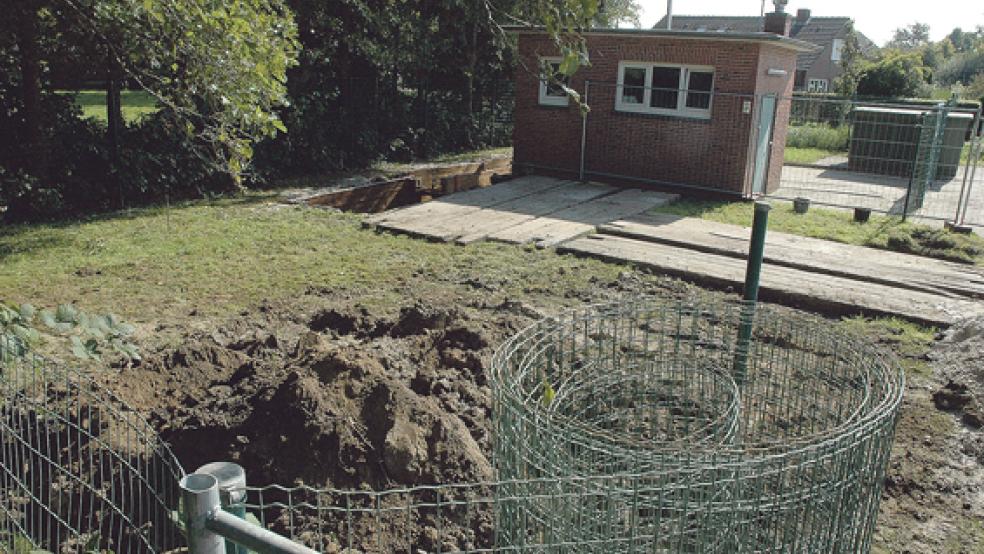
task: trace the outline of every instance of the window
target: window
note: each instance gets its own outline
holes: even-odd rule
[[[810,79],[808,85],[808,92],[826,93],[828,90],[828,81],[825,79]]]
[[[543,105],[564,106],[568,106],[568,97],[563,88],[556,83],[546,78],[541,78],[539,85],[539,103]],[[562,82],[566,85],[569,83],[569,78],[561,74],[559,70],[561,58],[544,58],[542,61],[544,68],[548,67],[555,79]]]
[[[618,83],[615,110],[629,112],[648,113],[700,118],[709,118],[714,75],[713,68],[698,66],[685,66],[630,62],[620,62],[619,67]]]
[[[831,60],[836,62],[841,61],[843,49],[845,44],[843,39],[834,39],[832,43],[831,56]]]

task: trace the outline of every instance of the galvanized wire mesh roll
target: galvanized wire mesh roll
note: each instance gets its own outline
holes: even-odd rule
[[[553,478],[557,489],[533,496],[526,490],[503,491],[497,506],[498,548],[523,550],[532,544],[572,544],[591,552],[592,545],[616,545],[658,552],[868,552],[904,384],[903,373],[879,351],[824,319],[791,316],[765,306],[660,303],[649,300],[606,305],[539,322],[509,340],[493,358],[495,462],[500,482]],[[744,321],[754,328],[748,345],[738,344],[738,327]]]

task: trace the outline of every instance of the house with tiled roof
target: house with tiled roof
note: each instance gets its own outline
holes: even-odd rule
[[[831,90],[834,81],[843,71],[841,60],[844,47],[853,28],[852,21],[850,17],[813,17],[810,9],[799,9],[791,22],[789,37],[815,44],[821,48],[815,51],[800,53],[797,59],[794,90],[817,92],[826,92]],[[708,32],[733,32],[744,33],[762,31],[765,17],[751,16],[683,16],[673,14],[670,27],[674,30]],[[873,42],[858,31],[854,30],[862,55],[872,54],[877,48]],[[665,15],[653,28],[667,29],[667,19]]]

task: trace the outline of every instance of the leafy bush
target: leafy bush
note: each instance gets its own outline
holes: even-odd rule
[[[816,148],[826,150],[837,150],[846,151],[848,147],[850,129],[848,125],[833,127],[829,125],[816,123],[809,123],[802,125],[791,125],[788,130],[786,145],[791,147],[802,148]]]
[[[905,53],[897,52],[890,52],[878,61],[865,63],[859,70],[857,85],[857,93],[863,96],[880,97],[884,98],[895,97],[912,97],[917,93],[922,83],[926,83],[929,70],[923,64],[923,60],[918,52]]]

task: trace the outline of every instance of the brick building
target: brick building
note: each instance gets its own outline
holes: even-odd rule
[[[563,89],[540,77],[540,67],[556,68],[560,58],[554,44],[540,29],[516,29],[520,60],[515,79],[514,165],[540,171],[582,175],[586,178],[619,178],[656,184],[683,186],[746,196],[778,188],[797,55],[816,47],[775,33],[706,33],[660,30],[598,29],[585,32],[591,65],[580,68],[566,84],[586,97],[591,110],[584,119],[579,104],[565,95]],[[785,14],[774,14],[781,17],[772,28],[788,33],[790,18]]]

